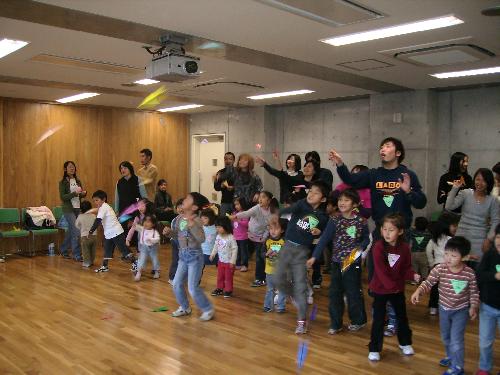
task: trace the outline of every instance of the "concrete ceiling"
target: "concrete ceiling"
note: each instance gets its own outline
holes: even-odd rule
[[[78,103],[133,108],[140,103],[143,97],[161,85],[126,87],[122,85],[144,77],[143,69],[151,57],[140,47],[155,43],[157,36],[168,30],[194,37],[186,47],[201,58],[201,68],[204,72],[199,78],[178,83],[165,83],[169,96],[159,107],[192,103],[207,105],[189,112],[216,110],[224,107],[275,104],[363,95],[380,92],[500,82],[500,74],[443,80],[430,77],[429,73],[500,65],[500,57],[489,57],[477,62],[435,67],[419,66],[402,61],[380,51],[463,38],[462,43],[472,43],[500,55],[500,18],[481,16],[481,10],[499,2],[472,0],[355,0],[384,16],[373,20],[335,27],[270,6],[261,0],[154,0],[137,2],[133,0],[46,0],[37,2],[26,0],[3,0],[0,10],[0,37],[30,41],[28,46],[0,60],[0,96],[28,98],[49,101],[80,92],[87,85],[104,94]],[[339,47],[330,46],[317,41],[324,38],[440,16],[452,14],[464,20],[464,24],[441,29]],[[111,73],[30,61],[35,55],[46,54],[108,62],[138,68],[130,73]],[[250,101],[246,96],[263,93],[304,89],[314,90],[315,94],[263,101]],[[368,59],[378,60],[386,67],[358,72],[339,64]],[[221,42],[221,48],[202,50],[197,47],[208,40]],[[196,83],[214,81],[227,83],[195,88]],[[229,83],[246,83],[264,87],[259,89]]]

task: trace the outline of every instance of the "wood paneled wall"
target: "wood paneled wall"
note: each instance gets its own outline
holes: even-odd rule
[[[188,152],[189,148],[187,115],[179,114],[163,114],[113,108],[59,105],[35,103],[20,100],[0,98],[0,145],[2,153],[0,187],[0,202],[3,207],[20,207],[46,205],[50,207],[60,204],[58,185],[63,173],[63,163],[67,160],[74,160],[77,166],[77,173],[89,194],[98,189],[104,189],[108,194],[109,200],[113,202],[116,182],[120,177],[118,166],[120,162],[126,160],[131,161],[136,169],[140,168],[139,151],[144,148],[150,148],[153,152],[153,162],[159,169],[159,178],[165,178],[169,183],[169,191],[174,199],[186,195],[188,186]],[[43,141],[36,144],[46,132],[60,128]]]

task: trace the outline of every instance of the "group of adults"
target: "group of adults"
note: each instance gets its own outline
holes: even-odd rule
[[[361,214],[366,217],[372,216],[377,225],[387,212],[398,212],[405,217],[407,228],[411,226],[413,217],[412,208],[423,209],[427,202],[415,173],[402,164],[404,157],[404,148],[402,142],[393,138],[386,138],[380,146],[381,167],[370,169],[363,165],[356,165],[349,171],[335,152],[330,153],[330,158],[336,166],[339,175],[343,182],[332,189],[333,196],[340,191],[351,186],[358,190],[362,201]],[[448,171],[440,177],[437,198],[438,204],[442,204],[444,210],[453,212],[461,217],[456,234],[466,237],[472,244],[471,258],[479,260],[483,252],[491,247],[495,228],[499,222],[499,212],[500,162],[492,168],[479,168],[472,177],[468,173],[469,156],[461,152],[456,152],[451,157]],[[235,197],[243,197],[250,203],[257,203],[258,194],[263,188],[262,181],[253,168],[255,164],[261,166],[271,175],[279,179],[280,191],[279,203],[289,203],[304,197],[311,183],[316,180],[322,180],[332,188],[333,176],[331,170],[321,167],[321,160],[318,151],[311,151],[306,153],[303,167],[300,155],[289,154],[282,165],[277,152],[273,153],[274,166],[259,157],[253,157],[247,153],[239,155],[237,162],[234,154],[228,151],[224,156],[224,168],[218,171],[214,178],[214,189],[222,193],[220,213],[224,215],[233,211],[233,201]],[[376,229],[373,236],[380,235]]]
[[[132,163],[128,161],[124,161],[119,164],[119,170],[121,177],[116,183],[114,206],[115,212],[119,214],[140,200],[146,199],[152,202],[158,220],[170,220],[174,217],[173,201],[167,190],[167,181],[163,179],[158,180],[158,168],[151,162],[153,155],[150,149],[144,148],[139,153],[141,167],[136,173]],[[62,204],[62,209],[67,228],[64,239],[60,250],[63,257],[81,261],[80,234],[75,224],[76,219],[80,213],[81,200],[86,197],[87,193],[81,180],[77,175],[77,169],[75,161],[66,161],[63,166],[63,176],[59,184],[59,193]],[[133,219],[129,219],[122,222],[123,229],[128,231]],[[71,247],[71,255],[68,253]]]

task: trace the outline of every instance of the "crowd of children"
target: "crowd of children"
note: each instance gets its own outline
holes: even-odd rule
[[[161,234],[169,237],[172,251],[169,279],[179,306],[172,316],[179,317],[191,314],[192,310],[186,293],[186,288],[201,312],[200,320],[207,321],[214,317],[215,308],[199,285],[205,266],[216,265],[217,281],[211,296],[233,297],[235,271],[246,272],[249,268],[249,258],[255,253],[255,278],[251,287],[267,286],[262,306],[264,312],[285,312],[287,297],[297,310],[296,334],[306,334],[308,329],[307,312],[312,300],[312,290],[307,269],[314,268],[313,283],[316,288],[321,283],[320,262],[324,259],[331,276],[329,290],[330,335],[337,335],[344,330],[343,316],[346,305],[350,322],[346,328],[352,332],[361,330],[368,322],[362,283],[362,269],[366,263],[368,270],[368,293],[373,298],[371,331],[368,359],[375,362],[381,359],[384,336],[396,335],[403,355],[413,355],[412,334],[407,314],[405,287],[407,280],[418,287],[411,297],[412,304],[418,304],[423,293],[429,293],[429,314],[439,315],[441,335],[446,354],[439,364],[447,368],[444,374],[459,375],[464,373],[464,334],[467,321],[479,317],[479,335],[480,357],[478,375],[489,374],[492,369],[492,355],[496,327],[500,327],[500,226],[496,226],[493,246],[485,251],[480,262],[477,256],[469,257],[471,243],[466,237],[456,235],[460,215],[445,210],[438,219],[430,222],[424,216],[413,219],[412,208],[423,208],[426,204],[426,197],[414,172],[403,165],[404,149],[401,142],[394,138],[386,138],[380,145],[381,168],[372,169],[357,165],[350,173],[338,152],[332,150],[329,155],[344,183],[331,193],[331,185],[320,179],[305,180],[305,185],[282,186],[281,199],[284,204],[280,209],[277,201],[269,191],[260,191],[256,204],[252,206],[244,196],[235,196],[231,205],[226,195],[223,212],[218,212],[202,194],[193,191],[173,205],[164,180],[160,179],[156,206],[146,200],[138,202],[136,215],[127,235],[107,200],[106,193],[98,189],[92,197],[97,213],[86,200],[81,203],[81,214],[75,223],[82,236],[83,265],[88,268],[94,263],[96,243],[95,231],[100,224],[104,230],[104,256],[102,266],[95,272],[108,272],[115,245],[120,251],[123,258],[131,262],[136,281],[140,280],[148,257],[151,257],[153,278],[160,278],[158,251],[161,238],[157,218],[160,213],[169,219]],[[138,232],[138,261],[129,249],[131,238]],[[319,171],[319,161],[308,159],[306,163],[313,164],[315,171]],[[370,233],[367,222],[371,215],[375,229]],[[292,177],[299,176],[296,166],[292,165]],[[228,186],[228,182],[220,181],[221,186]]]

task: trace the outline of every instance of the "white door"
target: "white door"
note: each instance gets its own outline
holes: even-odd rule
[[[191,191],[196,191],[207,197],[212,202],[216,202],[220,203],[220,192],[216,192],[213,187],[213,178],[218,170],[224,168],[225,138],[225,134],[211,134],[207,135],[193,135],[192,139],[191,160]]]

